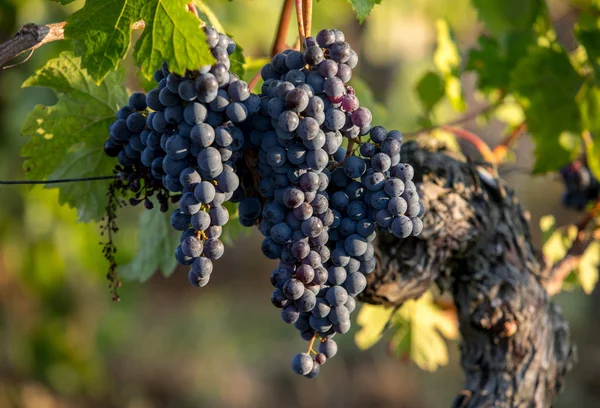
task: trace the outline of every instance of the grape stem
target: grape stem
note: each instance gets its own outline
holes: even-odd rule
[[[314,331],[313,336],[309,343],[307,353],[308,354],[310,355],[311,351],[313,351],[313,347],[315,340],[317,336],[317,333],[315,332]]]
[[[193,1],[189,1],[186,6],[188,11],[195,15],[197,19],[198,18],[201,22],[201,20],[199,16],[198,11]]]
[[[304,0],[303,9],[304,13],[304,27],[305,25],[304,33],[304,37],[306,38],[311,36],[312,21],[312,17],[313,1],[311,0]]]
[[[466,114],[458,118],[443,124],[439,124],[431,126],[416,130],[412,132],[405,133],[405,136],[414,137],[422,134],[427,133],[445,126],[456,126],[464,124],[473,120],[479,116],[492,111],[502,105],[504,101],[504,95],[500,95],[502,96],[495,102],[485,106],[481,108]]]
[[[274,56],[279,53],[283,51],[287,48],[286,41],[287,34],[291,18],[291,13],[294,5],[293,0],[284,0],[275,37],[275,40],[271,52],[271,56]]]
[[[303,4],[303,0],[295,0],[296,10],[297,21],[298,31],[301,51],[304,47],[305,34],[304,19]]]
[[[600,228],[593,231],[587,231],[587,228],[594,219],[600,215],[600,199],[598,199],[590,210],[576,223],[577,231],[576,237],[564,257],[553,265],[550,266],[549,275],[550,279],[546,285],[546,290],[550,296],[554,295],[560,292],[563,282],[575,267],[576,268],[588,247],[595,241],[600,241]]]
[[[63,179],[41,180],[0,180],[0,185],[40,185],[53,184],[73,182],[82,182],[104,180],[109,180],[114,179],[120,177],[117,175],[111,175],[109,176],[100,176],[80,178],[67,178]]]

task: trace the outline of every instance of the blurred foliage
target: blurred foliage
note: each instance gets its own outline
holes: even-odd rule
[[[540,227],[543,233],[543,253],[546,260],[552,265],[562,260],[567,254],[578,234],[578,228],[574,225],[568,225],[563,227],[557,228],[555,218],[550,215],[541,218],[540,223]],[[564,282],[563,289],[572,290],[580,285],[586,294],[591,294],[595,287],[599,279],[600,257],[600,242],[592,242],[585,250],[580,259],[577,265],[569,274]]]

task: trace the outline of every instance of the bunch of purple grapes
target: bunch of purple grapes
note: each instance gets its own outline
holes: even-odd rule
[[[404,137],[397,131],[388,132],[380,127],[371,128],[372,115],[368,109],[361,107],[353,89],[347,85],[359,57],[344,40],[344,34],[337,30],[323,30],[315,37],[306,38],[304,53],[289,49],[277,55],[261,71],[264,82],[260,96],[262,107],[253,120],[254,128],[250,136],[253,144],[259,147],[258,173],[260,177],[259,191],[265,201],[259,227],[265,237],[261,250],[268,258],[280,260],[279,266],[271,273],[271,282],[275,288],[271,300],[281,311],[282,321],[295,326],[306,341],[321,340],[314,358],[307,353],[295,355],[292,365],[294,371],[307,377],[315,377],[326,360],[334,356],[337,350],[333,335],[347,333],[351,326],[350,315],[356,306],[355,297],[365,289],[367,282],[366,275],[375,270],[374,245],[376,224],[402,238],[421,232],[422,226],[418,217],[421,210],[410,166],[400,164],[400,150]],[[342,145],[345,139],[361,149],[348,152]],[[372,142],[362,142],[360,138],[370,133]]]
[[[171,193],[179,196],[179,207],[171,215],[170,222],[174,229],[182,232],[179,245],[175,251],[175,256],[180,265],[191,266],[188,277],[194,286],[206,286],[213,268],[212,262],[222,257],[225,248],[220,239],[222,228],[229,220],[229,210],[223,205],[229,201],[238,202],[245,196],[238,175],[237,167],[244,144],[244,135],[238,125],[260,109],[260,99],[249,91],[248,85],[231,72],[229,56],[235,49],[235,43],[228,37],[207,26],[204,30],[212,54],[216,60],[215,64],[201,67],[182,76],[170,72],[166,63],[153,74],[158,86],[146,94],[134,93],[130,99],[130,105],[121,109],[117,120],[110,128],[110,137],[105,146],[107,154],[117,156],[121,165],[143,167]]]
[[[317,351],[297,354],[292,361],[293,371],[309,378],[317,376],[323,364],[338,352],[333,336],[348,332],[351,326],[350,316],[356,307],[355,299],[367,286],[367,276],[376,269],[374,240],[379,229],[404,239],[423,230],[422,211],[411,165],[401,163],[402,133],[371,125],[372,115],[360,102],[349,82],[359,59],[340,30],[321,30],[316,37],[305,38],[304,51],[287,50],[277,55],[260,70],[264,82],[260,95],[251,94],[247,84],[230,71],[229,55],[236,49],[230,38],[205,27],[206,38],[217,63],[180,76],[170,72],[166,64],[154,74],[158,85],[146,95],[138,93],[131,95],[130,105],[120,110],[105,147],[107,154],[118,157],[122,167],[145,169],[152,179],[179,199],[179,207],[171,214],[171,225],[183,234],[174,255],[180,264],[190,266],[189,279],[195,287],[208,284],[213,267],[212,262],[223,255],[222,228],[230,218],[224,203],[238,203],[239,222],[245,226],[257,225],[264,236],[261,249],[266,258],[279,260],[279,265],[271,274],[273,305],[281,309],[281,320],[295,326],[302,338],[312,344],[318,339]]]

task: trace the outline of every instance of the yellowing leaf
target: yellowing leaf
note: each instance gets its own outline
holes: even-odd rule
[[[594,242],[587,248],[580,261],[578,268],[577,275],[578,281],[586,294],[591,294],[596,285],[598,279],[600,264],[600,242]]]
[[[362,350],[366,350],[376,344],[383,337],[383,330],[393,311],[393,308],[387,308],[380,306],[364,304],[361,309],[357,317],[357,324],[362,327],[355,335],[355,342],[358,348]]]
[[[437,46],[433,56],[434,60],[434,63],[438,70],[444,74],[454,74],[459,66],[461,61],[459,52],[457,46],[453,40],[449,25],[447,21],[439,18],[436,22],[437,40]]]
[[[444,339],[456,339],[458,335],[458,329],[456,319],[450,314],[441,310],[434,305],[432,293],[427,293],[419,299],[408,301],[392,315],[394,309],[381,306],[364,305],[358,315],[357,322],[361,329],[355,334],[355,342],[361,350],[370,348],[382,338],[385,326],[391,319],[392,323],[391,327],[392,333],[391,344],[396,356],[408,356],[423,370],[434,371],[438,367],[448,363],[448,351]]]
[[[448,339],[456,339],[458,335],[457,323],[448,313],[444,312],[434,305],[432,295],[428,292],[419,299],[406,302],[394,317],[394,321],[400,329],[392,336],[392,343],[397,354],[408,354],[415,363],[423,370],[434,371],[439,367],[448,364],[448,352],[444,337]]]
[[[435,66],[443,75],[445,86],[445,91],[446,95],[456,110],[461,111],[465,109],[466,105],[462,96],[462,90],[459,75],[459,69],[461,60],[458,48],[453,38],[448,22],[442,19],[436,20],[437,40],[437,46],[433,57]]]

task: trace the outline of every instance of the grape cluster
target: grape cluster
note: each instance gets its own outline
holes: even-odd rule
[[[372,112],[361,106],[353,89],[348,84],[359,57],[344,40],[343,32],[336,30],[323,30],[315,37],[307,37],[304,52],[287,50],[275,56],[261,71],[264,82],[261,92],[261,109],[253,120],[254,129],[250,136],[252,143],[259,148],[258,158],[259,190],[264,202],[259,227],[265,238],[261,250],[269,259],[279,259],[279,266],[271,273],[271,282],[275,288],[271,298],[273,305],[281,309],[281,319],[299,329],[302,339],[310,341],[320,337],[319,352],[313,357],[306,353],[295,355],[292,364],[294,372],[311,378],[317,375],[321,365],[338,351],[333,335],[347,333],[351,326],[350,315],[356,306],[355,297],[366,288],[366,275],[375,269],[374,246],[376,224],[402,238],[420,233],[422,226],[418,217],[421,210],[410,166],[399,163],[403,136],[397,131],[388,132],[378,126],[371,128]],[[344,140],[360,147],[359,152],[342,147]],[[360,137],[371,133],[371,142],[361,142]]]
[[[179,198],[179,207],[171,215],[170,222],[174,229],[181,231],[180,244],[175,251],[175,256],[180,265],[191,266],[188,276],[193,285],[202,287],[208,283],[213,267],[212,261],[222,258],[224,246],[220,239],[222,228],[229,220],[229,210],[223,205],[229,201],[238,203],[244,196],[236,165],[239,161],[244,143],[244,132],[237,126],[260,109],[260,98],[251,94],[247,84],[230,71],[229,55],[235,51],[235,44],[229,37],[205,26],[206,39],[216,61],[215,65],[206,65],[195,71],[188,71],[182,76],[170,72],[166,63],[153,74],[158,86],[146,94],[136,93],[131,96],[130,106],[120,110],[130,114],[125,120],[119,118],[111,127],[111,135],[105,147],[107,154],[112,155],[120,148],[117,154],[121,164],[142,166],[149,170],[153,178],[160,181],[165,188]],[[123,124],[127,126],[129,137],[124,139]]]
[[[600,198],[600,182],[594,176],[584,160],[577,160],[560,169],[560,174],[566,189],[562,197],[562,201],[564,206],[580,211],[584,210],[589,202]]]
[[[264,81],[260,95],[251,94],[248,85],[230,71],[229,56],[236,46],[228,37],[208,27],[205,31],[208,43],[217,63],[180,76],[170,72],[166,64],[154,75],[158,85],[147,94],[133,93],[129,105],[120,111],[105,147],[107,154],[117,156],[122,166],[142,169],[179,201],[179,207],[171,215],[171,225],[182,234],[175,255],[179,264],[191,266],[188,276],[194,286],[205,286],[209,281],[214,261],[223,255],[222,228],[229,220],[227,202],[238,203],[239,222],[245,226],[257,225],[264,237],[260,250],[267,258],[279,260],[279,266],[271,272],[272,304],[281,310],[282,321],[295,326],[303,339],[310,342],[309,352],[295,355],[291,365],[295,372],[309,378],[317,376],[323,364],[338,352],[333,336],[348,332],[351,326],[350,316],[356,307],[356,298],[367,286],[367,277],[376,267],[374,240],[379,230],[403,238],[419,234],[423,228],[421,217],[423,210],[413,178],[414,172],[410,165],[401,163],[402,133],[371,125],[372,115],[360,102],[349,82],[359,57],[339,30],[321,30],[316,37],[306,37],[304,51],[287,50],[277,55],[260,70]],[[317,352],[311,349],[318,338]]]

